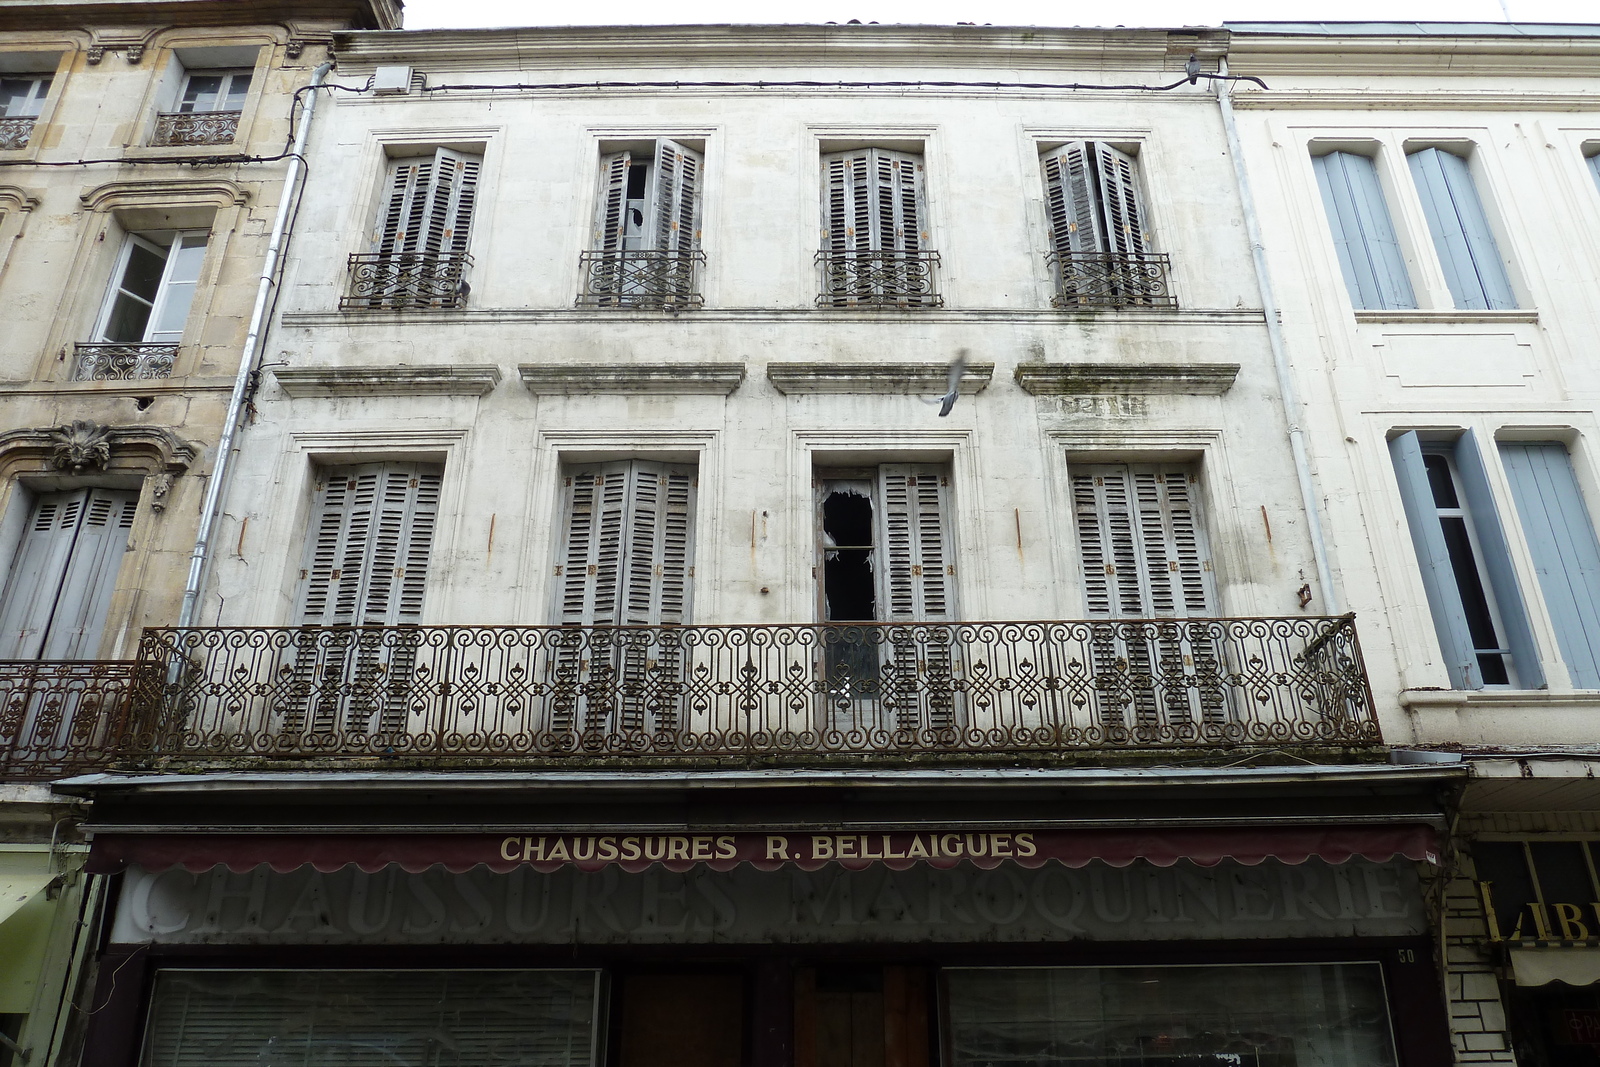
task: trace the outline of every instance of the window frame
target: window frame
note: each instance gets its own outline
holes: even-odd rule
[[[188,331],[188,321],[194,310],[194,300],[205,277],[205,259],[210,250],[210,230],[181,229],[169,231],[126,231],[110,276],[92,334],[96,339],[94,343],[140,345],[170,344],[181,346]],[[141,339],[136,341],[110,339],[106,335],[118,296],[123,290],[122,282],[136,246],[143,246],[148,250],[161,250],[163,254],[163,269]],[[158,323],[170,297],[172,284],[191,284],[188,280],[172,281],[172,275],[177,266],[178,257],[175,253],[182,242],[197,235],[205,238],[200,264],[184,317],[184,324],[172,341],[151,340],[152,327]],[[171,244],[163,246],[151,240],[145,234],[169,232],[173,235]]]
[[[242,114],[255,80],[255,68],[237,67],[185,69],[169,114]],[[185,99],[194,78],[220,76],[226,86],[226,91],[218,91],[218,103],[224,103],[235,94],[235,80],[241,77],[246,79],[244,87],[239,93],[239,108],[221,107],[203,109],[186,106],[189,102]]]

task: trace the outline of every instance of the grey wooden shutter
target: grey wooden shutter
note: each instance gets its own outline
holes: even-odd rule
[[[1600,187],[1600,154],[1597,154],[1588,156],[1586,161],[1591,172],[1598,187]]]
[[[1453,689],[1478,689],[1483,685],[1458,586],[1442,531],[1419,440],[1415,432],[1406,432],[1389,442],[1402,502],[1409,526],[1437,636]]]
[[[1353,306],[1359,309],[1416,308],[1416,304],[1403,255],[1394,231],[1373,160],[1355,153],[1334,152],[1314,157],[1313,162],[1341,268]]]
[[[433,173],[434,160],[426,157],[391,160],[388,181],[373,240],[373,252],[385,255],[396,255],[417,251],[425,225],[427,193]]]
[[[460,254],[467,250],[481,167],[481,157],[439,148],[433,156],[392,160],[389,181],[375,236],[374,251],[388,255],[423,254],[429,255]]]
[[[314,506],[301,596],[300,622],[307,625],[391,625],[419,623],[437,514],[442,469],[434,464],[379,463],[329,469],[321,477]]]
[[[1137,165],[1133,157],[1103,142],[1092,142],[1091,146],[1095,157],[1106,230],[1107,251],[1118,255],[1135,256],[1149,252],[1149,239],[1143,203],[1139,188]]]
[[[929,244],[925,220],[923,169],[922,156],[882,149],[872,149],[875,184],[873,190],[876,237],[878,251],[916,252]]]
[[[1115,465],[1083,467],[1074,471],[1072,481],[1086,609],[1090,617],[1135,618],[1214,616],[1210,562],[1191,473],[1181,468]]]
[[[557,621],[563,625],[616,625],[621,621],[619,596],[628,500],[628,466],[626,462],[570,469],[563,480],[563,541],[560,551],[561,565]]]
[[[1053,249],[1059,254],[1099,252],[1105,248],[1090,167],[1090,142],[1072,142],[1045,155],[1042,160],[1050,222],[1050,235]]]
[[[957,619],[956,611],[949,478],[943,467],[921,464],[886,464],[879,467],[877,509],[880,579],[879,616],[885,622],[948,622]]]
[[[691,465],[631,460],[568,469],[563,481],[563,534],[556,614],[559,624],[594,626],[625,625],[666,625],[688,623],[690,615],[695,468]]]
[[[628,151],[602,156],[600,171],[600,188],[596,206],[592,246],[599,251],[620,251],[624,246],[628,176],[632,161]]]
[[[1544,689],[1545,679],[1521,591],[1512,565],[1508,544],[1475,435],[1470,430],[1463,433],[1454,445],[1454,456],[1465,504],[1478,540],[1483,566],[1488,575],[1516,672],[1516,681],[1521,689]]]
[[[1498,447],[1562,653],[1575,687],[1600,690],[1600,546],[1590,513],[1576,479],[1566,446],[1558,442],[1502,442]]]
[[[0,598],[0,659],[73,659],[95,652],[136,506],[137,494],[103,489],[84,489],[41,495],[35,505]]]
[[[1429,148],[1410,153],[1408,160],[1432,237],[1456,307],[1463,309],[1509,309],[1517,306],[1505,267],[1465,159],[1439,148]]]
[[[630,462],[629,509],[627,529],[626,593],[624,599],[624,622],[631,625],[667,625],[687,623],[689,614],[689,562],[692,557],[692,502],[695,470],[687,466],[643,461]]]
[[[662,139],[657,141],[651,191],[647,194],[653,216],[648,230],[657,250],[675,252],[692,251],[699,247],[700,235],[699,203],[700,199],[700,176],[704,160],[700,153],[670,140]]]
[[[873,175],[873,150],[826,154],[822,157],[823,177],[822,188],[823,250],[837,254],[874,251],[877,247],[876,215],[872,209]]]

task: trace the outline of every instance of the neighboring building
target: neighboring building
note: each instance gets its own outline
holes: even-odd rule
[[[293,96],[309,79],[336,29],[396,25],[397,9],[363,0],[148,4],[107,0],[77,4],[0,0],[0,498],[0,770],[0,1064],[76,1063],[87,1019],[79,977],[99,935],[106,880],[84,876],[83,807],[50,792],[48,779],[102,765],[120,755],[114,731],[130,691],[141,627],[177,622],[204,489],[244,346],[273,218],[278,209]]]
[[[1233,25],[1229,64],[1272,87],[1238,86],[1233,98],[1287,343],[1307,403],[1304,414],[1347,605],[1360,617],[1369,670],[1389,743],[1471,766],[1441,887],[1451,1017],[1458,1063],[1592,1064],[1600,1037],[1600,934],[1594,844],[1600,841],[1600,613],[1600,549],[1594,531],[1600,368],[1594,341],[1600,322],[1600,26],[1285,23]]]
[[[1410,730],[1395,702],[1372,704],[1353,622],[1337,614],[1295,459],[1213,72],[1226,31],[782,26],[338,34],[338,73],[310,132],[311,169],[197,628],[148,630],[117,771],[57,786],[92,803],[93,869],[120,873],[102,941],[86,1063],[239,1065],[340,1047],[379,1062],[923,1067],[1070,1058],[1441,1065],[1451,1056],[1428,903],[1459,766],[1388,766],[1379,727]]]

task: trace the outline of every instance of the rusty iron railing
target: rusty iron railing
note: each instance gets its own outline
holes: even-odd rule
[[[748,757],[795,763],[836,757],[995,756],[1120,749],[1378,745],[1381,741],[1353,622],[1349,617],[1265,619],[635,627],[354,627],[146,629],[140,651],[141,673],[123,751],[145,761],[288,760],[322,762],[393,756],[427,763],[564,762],[590,757]]]
[[[128,702],[134,687],[137,665],[134,661],[0,661],[0,780],[46,780],[105,768],[122,756]]]
[[[469,290],[465,277],[473,258],[467,253],[359,253],[350,255],[348,263],[349,282],[347,294],[340,301],[340,310],[386,309],[393,310],[420,309],[450,309],[464,307]]]
[[[698,288],[698,272],[705,262],[705,254],[700,251],[636,250],[580,252],[580,267],[584,280],[584,290],[577,299],[577,306],[683,310],[701,307],[704,299]]]
[[[194,146],[232,144],[236,138],[241,115],[241,111],[212,111],[204,112],[163,113],[158,115],[151,143],[156,146]]]
[[[820,273],[820,289],[816,304],[825,307],[869,307],[936,308],[944,305],[937,284],[937,271],[940,261],[939,253],[929,250],[907,251],[854,251],[822,250],[815,255]]]
[[[1171,259],[1167,254],[1144,253],[1139,254],[1087,252],[1066,254],[1051,252],[1046,257],[1055,272],[1057,288],[1053,301],[1055,307],[1064,309],[1141,307],[1175,309],[1178,305],[1170,285]]]
[[[158,379],[170,377],[175,366],[180,346],[175,344],[133,343],[79,343],[74,344],[73,380],[81,381]]]

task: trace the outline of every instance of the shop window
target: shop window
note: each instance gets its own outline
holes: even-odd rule
[[[334,1063],[356,1067],[402,1064],[469,1064],[524,1063],[550,1067],[596,1067],[595,1026],[600,982],[595,971],[219,970],[164,969],[156,973],[140,1067],[252,1067],[267,1063]]]
[[[1600,892],[1596,892],[1595,864],[1599,843],[1587,841],[1477,841],[1471,845],[1479,889],[1490,923],[1489,940],[1552,942],[1590,941],[1600,937]]]
[[[1176,307],[1170,292],[1168,258],[1154,252],[1135,156],[1103,142],[1070,142],[1041,156],[1051,245],[1049,258],[1056,277],[1055,306],[1066,308],[1144,306]]]
[[[1147,967],[954,969],[945,971],[948,1022],[944,1063],[951,1067],[1048,1067],[1087,1063],[1321,1064],[1330,1067],[1393,1067],[1397,1062],[1382,977],[1377,964],[1340,964]]]
[[[817,256],[822,278],[817,304],[828,307],[879,306],[913,308],[942,306],[935,279],[939,255],[931,248],[922,154],[881,148],[868,148],[822,155],[822,246]]]
[[[609,153],[602,156],[592,249],[582,254],[584,289],[578,299],[579,306],[685,309],[702,305],[698,274],[705,257],[700,250],[701,224],[701,177],[705,158],[698,149],[664,138],[635,150]]]
[[[0,660],[64,660],[97,658],[101,636],[137,506],[137,492],[92,488],[38,494],[30,503],[28,520],[10,567],[0,603]]]
[[[161,378],[171,375],[199,281],[208,241],[207,231],[147,231],[125,235],[92,342],[77,346],[73,377],[78,380]]]
[[[1521,591],[1514,573],[1505,533],[1475,436],[1469,431],[1450,441],[1424,441],[1414,432],[1400,434],[1389,443],[1400,492],[1440,645],[1453,688],[1462,689],[1503,686],[1537,689],[1545,684]]]
[[[1404,256],[1394,228],[1379,179],[1375,159],[1349,151],[1336,151],[1314,156],[1313,162],[1341,269],[1352,305],[1358,309],[1411,309],[1417,306]]]
[[[467,279],[471,262],[468,250],[482,164],[482,155],[440,148],[427,155],[391,159],[368,253],[352,253],[349,263],[349,291],[341,302],[341,309],[388,309],[455,308],[464,306],[470,289]]]
[[[36,119],[40,115],[52,83],[52,76],[47,74],[33,75],[22,74],[13,76],[0,76],[0,150],[14,150],[26,147],[31,138]]]
[[[1504,263],[1466,159],[1451,151],[1434,147],[1408,152],[1408,161],[1427,222],[1455,307],[1462,309],[1512,309],[1518,306]]]

